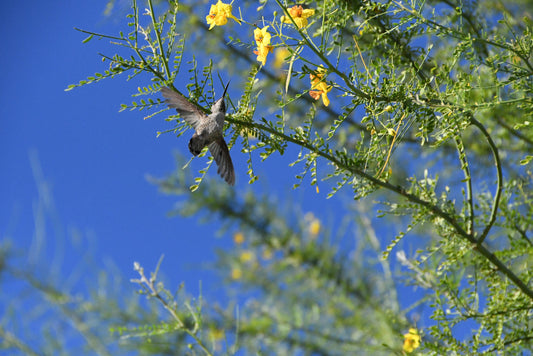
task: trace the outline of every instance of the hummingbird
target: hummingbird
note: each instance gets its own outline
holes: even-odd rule
[[[211,114],[206,115],[200,107],[192,103],[182,95],[176,91],[168,87],[161,88],[161,93],[170,108],[174,108],[185,121],[194,128],[195,132],[189,142],[188,146],[191,153],[195,156],[199,155],[205,146],[207,146],[215,161],[218,167],[217,173],[230,185],[234,185],[235,181],[235,173],[228,147],[223,136],[223,129],[226,113],[226,109],[224,101],[225,96],[229,83],[229,81],[224,90],[222,97],[215,102],[211,108]]]

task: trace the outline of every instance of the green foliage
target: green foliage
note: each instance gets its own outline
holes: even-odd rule
[[[247,354],[290,354],[307,351],[337,355],[374,353],[386,355],[401,350],[401,333],[408,325],[408,321],[399,312],[391,270],[387,262],[379,260],[380,247],[368,218],[363,213],[359,214],[359,240],[356,247],[350,237],[336,238],[333,231],[328,231],[314,215],[295,213],[290,204],[284,207],[271,195],[257,196],[250,191],[239,194],[227,187],[225,183],[212,180],[193,193],[186,189],[188,179],[179,168],[170,178],[155,181],[165,193],[176,195],[180,202],[172,213],[187,216],[205,216],[207,222],[220,218],[229,226],[239,223],[239,231],[234,235],[235,247],[229,251],[218,251],[219,257],[215,267],[228,282],[227,286],[238,299],[247,301],[235,316],[234,305],[216,309],[204,323],[213,323],[208,329],[224,330],[228,334],[235,330],[239,348]],[[349,226],[344,226],[339,233],[343,234]],[[342,252],[347,249],[353,252],[349,255]],[[377,265],[383,271],[378,274]]]

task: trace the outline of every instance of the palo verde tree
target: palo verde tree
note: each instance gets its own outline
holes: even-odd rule
[[[302,168],[293,180],[295,187],[308,183],[335,200],[345,195],[357,202],[347,208],[348,221],[356,227],[357,248],[350,246],[350,253],[343,253],[350,229],[339,229],[344,235],[339,239],[314,216],[278,212],[272,199],[206,181],[212,158],[191,182],[182,171],[157,182],[164,191],[185,197],[178,213],[218,214],[234,230],[235,250],[221,254],[217,266],[243,290],[251,291],[237,316],[231,305],[201,311],[179,302],[139,265],[135,266],[145,293],[162,303],[168,314],[156,325],[148,325],[142,330],[116,326],[119,333],[166,338],[165,346],[197,354],[232,353],[240,349],[252,354],[322,354],[326,355],[411,353],[436,354],[518,354],[533,347],[532,309],[533,199],[531,164],[533,148],[532,35],[531,4],[515,1],[389,1],[355,0],[288,3],[279,0],[241,3],[169,2],[156,4],[134,0],[127,17],[130,33],[109,35],[83,30],[92,37],[108,39],[118,45],[116,53],[102,54],[107,69],[68,89],[124,74],[144,81],[131,104],[123,104],[122,109],[149,111],[148,119],[166,118],[170,125],[161,134],[191,134],[190,127],[163,103],[159,90],[167,85],[207,111],[216,98],[214,91],[232,76],[225,133],[232,155],[245,155],[248,167],[236,167],[241,187],[246,173],[251,184],[257,180],[257,168],[274,153],[292,155],[290,164]],[[414,285],[426,292],[407,306],[399,302],[398,284]],[[376,236],[374,214],[392,227],[390,236]],[[411,307],[429,309],[430,317],[420,322],[407,315]],[[410,239],[417,249],[407,254],[402,247]],[[391,258],[403,265],[399,272],[388,267]],[[170,343],[178,335],[188,342]]]

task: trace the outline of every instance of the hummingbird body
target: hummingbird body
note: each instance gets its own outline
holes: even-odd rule
[[[189,150],[195,156],[201,153],[204,147],[208,147],[218,166],[218,173],[225,179],[228,184],[233,185],[235,181],[235,175],[233,165],[228,148],[223,136],[223,132],[226,110],[224,100],[225,94],[228,86],[227,84],[223,96],[214,103],[211,108],[211,114],[207,115],[196,105],[188,101],[184,96],[173,90],[165,86],[161,90],[162,95],[164,96],[169,107],[175,108],[182,118],[196,130],[189,142]]]
[[[225,117],[225,111],[221,110],[219,102],[223,102],[223,97],[211,107],[211,114],[204,119],[200,121],[189,143],[189,149],[192,154],[196,156],[202,151],[204,147],[221,137],[222,137]]]

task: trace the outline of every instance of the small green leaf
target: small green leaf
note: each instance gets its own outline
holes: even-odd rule
[[[529,155],[527,156],[519,162],[521,166],[522,165],[526,165],[531,162],[531,161],[533,158],[533,156]]]
[[[91,35],[86,38],[82,41],[82,43],[86,43],[90,41],[94,36],[92,33]]]

